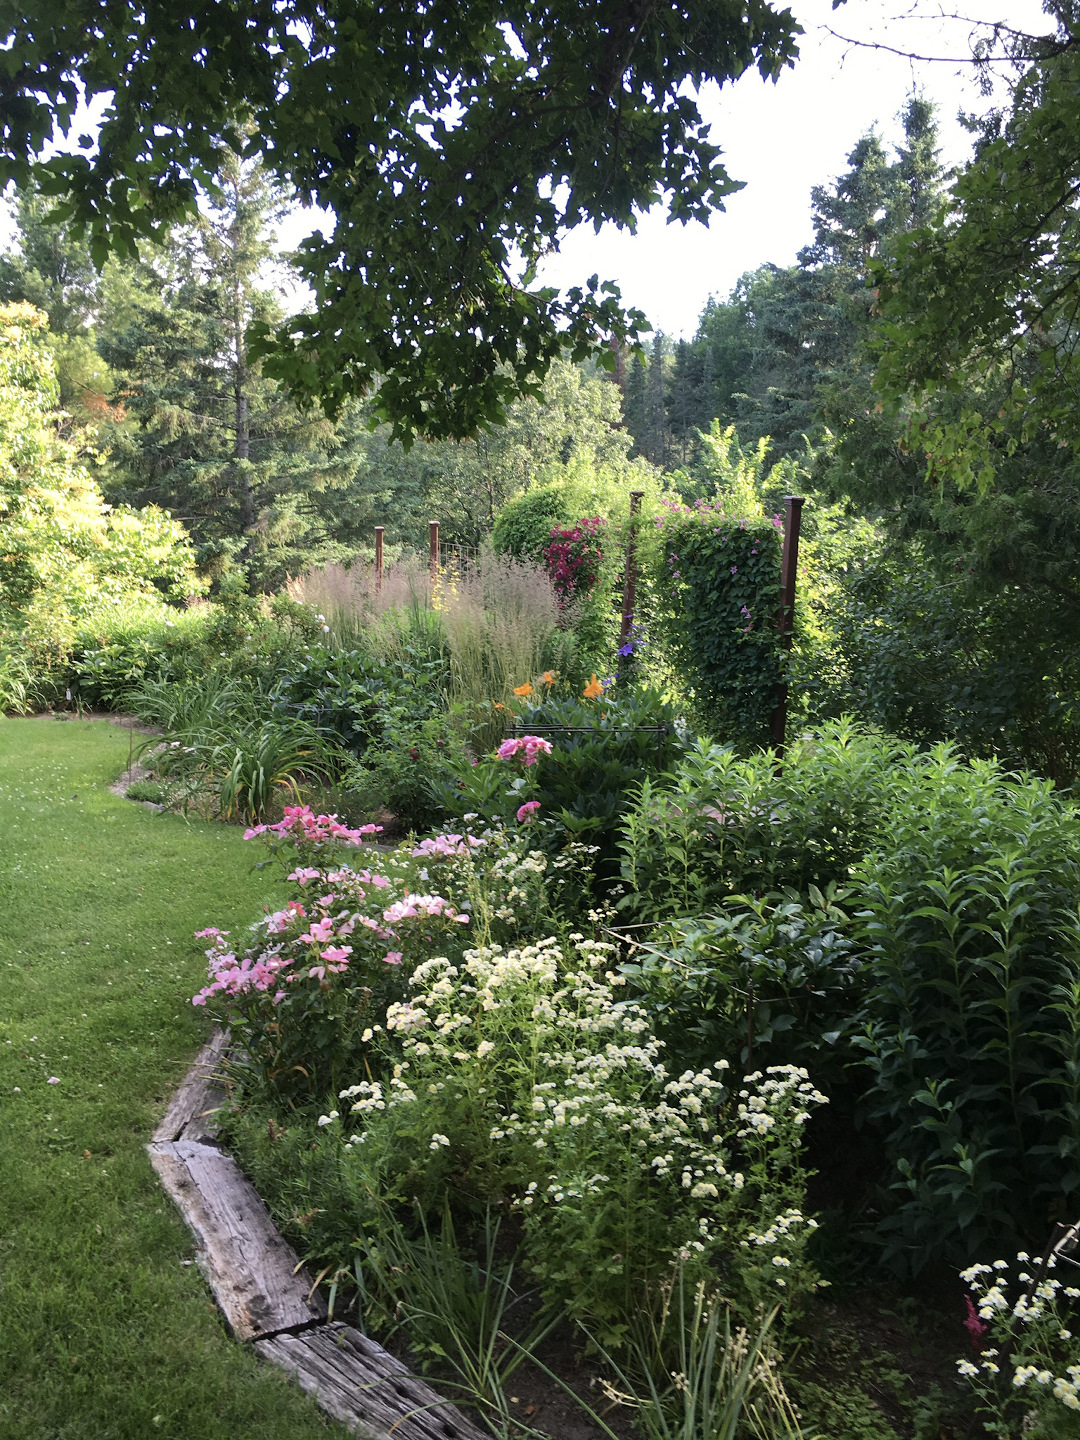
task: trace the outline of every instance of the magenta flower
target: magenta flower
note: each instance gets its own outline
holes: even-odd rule
[[[310,867],[302,867],[294,870],[288,874],[287,879],[298,883],[303,886],[311,880],[320,878],[321,873],[318,869]]]
[[[387,953],[384,959],[384,963],[395,965],[400,964],[403,958],[402,952],[394,952],[392,951]]]
[[[977,1343],[979,1339],[986,1331],[988,1327],[980,1318],[970,1296],[965,1296],[967,1314],[962,1322],[972,1338],[973,1343]]]
[[[504,760],[509,760],[521,755],[527,767],[537,762],[541,754],[550,755],[553,747],[549,741],[535,735],[526,735],[522,737],[515,737],[504,741],[497,751],[497,758]]]
[[[521,823],[528,823],[532,821],[541,807],[541,802],[535,800],[526,802],[517,810],[516,815],[517,820]]]

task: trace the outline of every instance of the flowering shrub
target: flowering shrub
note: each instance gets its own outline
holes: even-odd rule
[[[551,926],[556,912],[577,911],[582,890],[586,888],[592,848],[573,841],[551,851],[523,844],[523,838],[509,827],[494,823],[478,835],[449,833],[423,839],[410,851],[412,858],[426,863],[414,873],[421,882],[437,884],[441,891],[455,895],[474,918],[468,934],[481,942],[508,943]],[[465,821],[475,821],[480,817],[470,812]],[[388,867],[394,864],[394,857],[388,857]]]
[[[307,1094],[319,1095],[339,1084],[346,1070],[361,1061],[390,1002],[403,991],[402,961],[414,961],[439,949],[455,948],[454,932],[470,923],[470,916],[439,895],[407,894],[392,899],[391,881],[383,874],[345,868],[327,871],[301,865],[288,878],[304,891],[309,885],[316,898],[292,900],[254,925],[244,947],[231,946],[228,934],[212,927],[199,934],[208,939],[209,983],[192,999],[195,1005],[215,1004],[246,1053],[242,1063],[249,1087],[268,1088],[284,1098]]]
[[[247,829],[244,835],[245,841],[262,837],[272,855],[296,856],[311,861],[322,851],[333,846],[359,847],[367,839],[382,831],[382,825],[369,824],[353,829],[339,822],[337,815],[315,815],[308,805],[286,806],[282,820],[273,825],[259,824]]]
[[[674,711],[658,692],[614,685],[606,689],[595,676],[583,699],[546,698],[526,708],[523,723],[548,733],[550,740],[529,734],[506,739],[495,755],[476,764],[458,763],[456,783],[441,790],[440,799],[450,814],[478,813],[490,822],[512,823],[530,816],[538,841],[550,854],[562,849],[567,839],[597,847],[598,858],[592,868],[599,871],[601,885],[616,879],[616,828],[630,801],[631,787],[648,776],[662,772],[683,754],[684,743],[676,729]],[[540,809],[519,813],[534,802]]]
[[[468,950],[459,966],[440,956],[419,965],[409,980],[409,996],[390,1004],[377,1045],[383,1065],[340,1091],[339,1106],[320,1118],[324,1145],[335,1146],[351,1195],[370,1193],[437,1213],[451,1184],[464,1175],[472,1202],[508,1202],[520,1213],[525,1259],[549,1295],[616,1344],[624,1331],[627,1305],[646,1303],[678,1270],[752,1311],[784,1299],[793,1303],[815,1283],[803,1253],[814,1223],[802,1213],[804,1179],[799,1160],[801,1131],[813,1107],[824,1102],[803,1071],[784,1065],[750,1075],[736,1092],[725,1061],[674,1076],[668,1072],[644,1010],[620,998],[621,977],[603,969],[612,948],[574,935],[568,951],[553,937],[510,951],[491,945]]]
[[[526,735],[521,737],[513,737],[506,740],[499,746],[497,753],[498,758],[504,761],[521,757],[524,765],[528,767],[536,764],[541,755],[552,755],[552,743],[534,735]]]
[[[1080,1287],[1063,1282],[1050,1272],[1058,1267],[1053,1253],[1042,1266],[1021,1250],[1014,1265],[1004,1260],[971,1266],[961,1274],[973,1295],[966,1324],[977,1351],[974,1360],[958,1360],[958,1371],[971,1382],[987,1432],[1001,1436],[1050,1437],[1080,1436],[1080,1342],[1071,1329]]]
[[[552,528],[551,539],[544,553],[545,562],[557,592],[564,601],[587,594],[598,582],[603,555],[600,541],[606,522],[599,516],[579,520],[572,528]]]

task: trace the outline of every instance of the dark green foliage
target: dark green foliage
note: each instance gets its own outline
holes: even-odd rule
[[[97,344],[116,376],[120,416],[106,427],[112,462],[109,498],[143,505],[156,502],[182,517],[196,543],[202,567],[218,578],[235,567],[254,591],[276,589],[307,560],[326,559],[365,514],[353,493],[331,520],[327,491],[340,492],[353,477],[354,416],[335,431],[322,419],[303,415],[283,387],[266,378],[248,353],[246,333],[253,321],[279,319],[281,305],[264,278],[274,248],[269,228],[278,216],[282,200],[266,170],[221,153],[216,178],[221,190],[193,227],[175,232],[167,245],[121,283],[114,274]]]
[[[492,543],[497,553],[542,563],[551,540],[551,530],[571,521],[570,500],[565,487],[557,485],[535,487],[507,502],[499,512],[492,530]]]
[[[294,661],[322,630],[311,611],[283,596],[276,597],[267,612],[246,596],[226,593],[219,605],[180,612],[134,604],[99,610],[79,626],[69,658],[47,679],[58,696],[67,688],[79,703],[118,709],[129,703],[133,693],[147,686],[157,686],[153,693],[168,707],[173,702],[165,698],[172,683],[203,680],[212,672],[224,672],[234,679],[246,676],[257,686],[260,677]]]
[[[988,484],[1016,426],[1030,439],[1041,431],[1076,450],[1077,290],[1076,246],[1078,218],[1074,202],[1080,165],[1080,124],[1074,97],[1079,74],[1073,7],[1048,5],[1055,33],[1039,37],[1009,32],[1004,48],[1014,56],[1010,102],[991,113],[979,124],[975,155],[960,172],[952,188],[950,224],[923,225],[908,235],[875,268],[885,326],[876,384],[893,401],[913,392],[922,409],[920,429],[931,428],[945,464],[962,483]],[[1000,375],[1008,392],[1004,406],[965,405],[963,415],[950,414],[949,396],[990,373]]]
[[[268,696],[271,711],[303,718],[333,737],[358,757],[385,744],[389,735],[430,717],[440,702],[440,685],[445,679],[445,664],[439,659],[413,658],[410,663],[377,659],[363,649],[340,650],[319,646],[310,650],[276,681]]]
[[[916,785],[898,791],[888,818],[888,833],[852,874],[860,921],[857,933],[867,957],[867,998],[854,1017],[852,1042],[864,1055],[872,1080],[866,1100],[867,1115],[885,1132],[888,1160],[884,1217],[876,1229],[885,1261],[903,1274],[935,1260],[966,1261],[1016,1240],[1036,1244],[1055,1220],[1072,1213],[1080,1175],[1080,811],[1055,796],[1049,783],[1005,776],[991,763],[962,766],[946,746],[920,760]]]
[[[741,520],[725,514],[723,504],[699,501],[694,509],[669,507],[656,538],[654,625],[662,631],[684,680],[692,687],[698,719],[714,733],[743,746],[767,742],[769,718],[775,706],[782,670],[777,626],[780,578],[780,539],[779,520]]]
[[[849,710],[898,735],[926,745],[951,736],[967,755],[995,756],[1008,765],[1026,766],[1066,786],[1080,774],[1080,717],[1075,700],[1080,683],[1080,655],[1070,630],[1071,612],[1058,606],[1048,612],[1043,597],[1026,587],[1004,587],[997,593],[962,576],[951,578],[915,549],[869,562],[834,594],[830,617],[838,662],[814,698],[819,710]]]
[[[299,264],[315,296],[311,312],[264,334],[276,375],[297,393],[336,406],[383,376],[376,402],[400,434],[463,435],[501,418],[512,397],[529,392],[567,343],[581,359],[598,341],[635,333],[608,287],[594,279],[564,294],[531,285],[535,266],[557,235],[585,220],[630,225],[663,194],[675,219],[704,219],[734,187],[693,98],[694,87],[751,69],[773,76],[794,59],[797,25],[789,11],[728,0],[639,12],[563,0],[496,8],[480,0],[422,7],[307,0],[285,12],[270,6],[239,19],[232,11],[173,5],[135,28],[124,10],[46,0],[28,17],[5,22],[0,181],[24,182],[50,139],[70,123],[80,83],[88,103],[112,95],[100,133],[83,153],[54,155],[36,165],[50,191],[64,196],[65,216],[88,226],[94,258],[125,252],[193,210],[198,187],[211,182],[217,145],[262,154],[291,192],[336,214],[338,223],[303,243]]]
[[[630,921],[681,919],[654,932],[658,944],[634,975],[668,1009],[672,1044],[687,1043],[690,1063],[712,1035],[745,1033],[748,980],[762,1003],[762,1059],[804,1062],[844,1115],[858,1121],[877,1176],[874,1194],[850,1197],[876,1218],[863,1232],[897,1273],[917,1272],[931,1262],[964,1262],[1019,1241],[1033,1247],[1072,1206],[1080,1178],[1080,811],[1044,781],[1006,774],[993,762],[964,763],[947,744],[927,753],[841,725],[797,741],[777,775],[766,755],[739,761],[730,751],[700,746],[689,753],[668,782],[642,784],[622,836],[625,917]]]
[[[620,845],[626,895],[620,905],[626,918],[634,922],[694,916],[721,905],[729,894],[766,893],[792,888],[806,895],[812,885],[827,894],[829,886],[846,887],[853,867],[866,853],[888,821],[894,790],[916,763],[914,748],[843,719],[793,741],[780,771],[768,752],[740,758],[734,750],[700,741],[688,750],[670,777],[642,782],[627,813]]]
[[[422,719],[418,711],[402,710],[385,725],[377,746],[371,746],[360,763],[346,768],[342,777],[360,816],[385,822],[390,813],[401,831],[418,832],[440,825],[446,813],[445,794],[457,771],[462,745],[459,717],[443,711]]]
[[[674,712],[657,691],[616,688],[592,701],[553,698],[531,707],[520,716],[515,735],[537,735],[551,744],[552,751],[524,770],[518,762],[494,758],[458,765],[454,782],[439,789],[439,796],[448,813],[460,816],[471,811],[512,822],[518,807],[528,798],[541,801],[540,819],[556,822],[551,833],[560,844],[569,836],[598,847],[595,872],[606,885],[616,877],[616,834],[635,785],[672,767],[683,752],[683,743],[676,730]]]
[[[811,885],[805,900],[794,891],[760,898],[731,896],[720,913],[666,923],[650,933],[647,945],[631,949],[632,959],[620,968],[651,1013],[675,1070],[711,1064],[717,1056],[737,1057],[746,1071],[776,1063],[794,1063],[807,1067],[816,1085],[832,1095],[831,1080],[843,1076],[835,1027],[857,999],[860,967],[843,902],[846,892],[830,886],[827,895]]]

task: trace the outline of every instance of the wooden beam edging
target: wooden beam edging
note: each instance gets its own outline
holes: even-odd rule
[[[289,1372],[328,1414],[365,1440],[491,1440],[489,1436],[375,1342],[345,1323],[328,1321],[326,1306],[295,1254],[275,1226],[267,1208],[233,1159],[214,1144],[212,1116],[224,1094],[216,1082],[216,1072],[228,1048],[228,1033],[216,1030],[172,1099],[147,1148],[154,1170],[196,1239],[196,1260],[236,1339],[251,1342],[259,1357]]]

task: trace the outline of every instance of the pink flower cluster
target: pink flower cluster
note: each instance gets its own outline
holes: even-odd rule
[[[535,800],[526,802],[517,810],[516,815],[517,820],[521,823],[529,823],[536,817],[536,813],[541,809],[541,802]]]
[[[465,836],[459,834],[447,833],[423,839],[410,853],[415,858],[450,858],[471,853],[473,849],[486,846],[488,841],[471,835]]]
[[[228,933],[211,926],[197,934],[197,938],[208,938],[209,983],[191,1001],[201,1007],[215,995],[237,996],[272,991],[275,1006],[286,997],[286,986],[305,980],[316,980],[324,987],[330,975],[346,973],[355,950],[353,944],[341,943],[350,939],[369,946],[374,939],[384,945],[395,938],[394,926],[407,920],[441,918],[461,924],[470,924],[470,918],[439,895],[409,895],[383,909],[379,920],[359,911],[351,911],[333,889],[314,902],[311,915],[299,901],[291,900],[284,908],[266,915],[256,928],[266,938],[240,957],[227,945]],[[327,874],[307,866],[290,876],[302,884],[315,878],[340,887],[346,896],[364,901],[366,885],[379,890],[390,885],[388,878],[365,870],[358,873],[344,867]],[[404,953],[392,949],[378,956],[380,963],[400,965]]]
[[[244,839],[252,839],[267,833],[299,842],[322,843],[330,841],[357,846],[363,843],[364,838],[381,832],[383,827],[371,824],[352,829],[340,823],[336,815],[315,815],[308,805],[286,807],[281,821],[273,825],[259,825],[245,830]]]
[[[389,926],[406,919],[416,918],[422,915],[430,917],[445,917],[463,924],[468,924],[471,918],[467,913],[457,911],[455,907],[438,895],[407,895],[405,899],[396,902],[383,911],[383,918]]]
[[[539,737],[531,735],[507,739],[500,745],[497,754],[500,759],[509,760],[523,754],[525,766],[530,766],[538,762],[540,754],[552,754],[552,746],[550,742]]]

